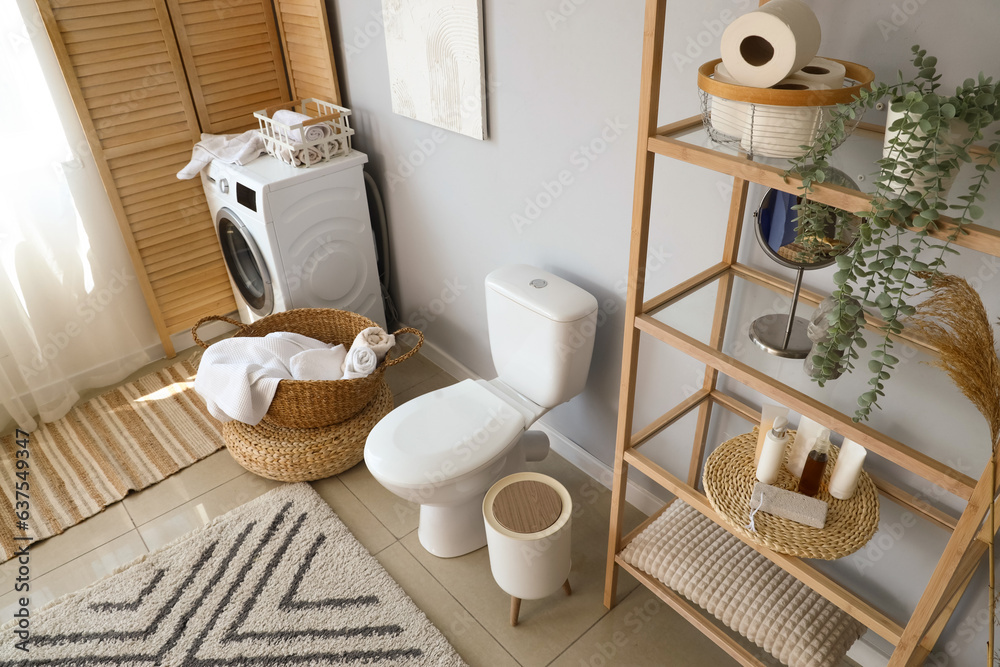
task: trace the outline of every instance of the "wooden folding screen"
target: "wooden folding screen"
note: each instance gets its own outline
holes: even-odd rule
[[[167,9],[162,0],[36,0],[131,256],[146,301],[168,357],[174,354],[169,335],[187,329],[204,314],[232,312],[236,306],[199,179],[180,181],[174,175],[190,160],[192,144],[200,139],[200,129]]]
[[[340,105],[339,86],[324,0],[274,0],[280,30],[282,38],[292,97],[296,99],[305,98],[319,98]]]
[[[252,112],[290,100],[290,94],[283,63],[281,47],[270,0],[167,0],[201,126],[204,132],[213,134],[236,133],[258,126]]]

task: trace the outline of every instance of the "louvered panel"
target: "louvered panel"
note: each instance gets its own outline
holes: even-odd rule
[[[228,274],[224,266],[209,265],[186,270],[158,280],[153,281],[154,287],[168,299],[185,291],[190,290],[192,285],[197,286],[211,284],[222,278],[229,285]]]
[[[168,0],[194,100],[203,131],[211,133],[230,132],[257,127],[253,112],[291,99],[282,63],[282,56],[271,4],[266,0],[229,0],[221,10],[215,2]]]
[[[157,0],[37,0],[47,31],[64,74],[130,255],[149,309],[167,354],[174,355],[169,333],[191,326],[200,316],[233,311],[235,305],[200,181],[177,181],[175,172],[186,163],[200,130],[167,8]],[[201,281],[186,299],[180,300],[172,291],[176,284],[164,278],[193,271]],[[171,291],[160,295],[158,284]],[[133,234],[142,233],[141,244]]]
[[[124,1],[108,1],[87,5],[80,5],[68,3],[53,8],[53,14],[60,22],[70,19],[87,18],[145,10],[151,7],[149,0],[126,0]]]
[[[118,60],[129,59],[141,56],[155,54],[166,54],[163,44],[155,41],[151,43],[141,43],[134,45],[91,50],[85,53],[77,53],[73,59],[74,66],[93,65],[106,65],[110,67],[114,67],[113,63]]]
[[[188,331],[193,323],[202,318],[201,312],[212,312],[217,315],[231,312],[231,306],[235,303],[231,291],[228,296],[220,298],[214,301],[201,302],[184,310],[175,313],[171,311],[166,320],[167,330],[172,333]]]
[[[324,0],[274,0],[279,30],[281,34],[292,97],[296,99],[313,97],[340,104],[340,92]],[[300,65],[315,69],[308,77],[301,75]]]
[[[113,74],[119,71],[123,63],[120,63],[116,60],[111,60],[88,65],[77,65],[76,70],[81,78],[89,76],[95,76],[105,74]],[[127,65],[133,67],[149,67],[167,63],[169,62],[167,54],[163,50],[149,55],[128,58]]]
[[[175,91],[164,95],[158,95],[146,96],[143,98],[144,108],[140,110],[133,110],[133,112],[150,110],[164,106],[176,105],[180,101]],[[106,105],[102,106],[90,106],[90,114],[92,118],[97,119],[105,118],[122,113],[121,105]]]
[[[157,234],[145,237],[136,234],[137,246],[144,252],[155,252],[159,250],[165,251],[175,247],[185,247],[189,238],[194,242],[201,242],[209,238],[213,243],[217,242],[216,235],[213,230],[200,229],[194,233],[182,228],[172,230],[164,234]]]
[[[83,41],[68,44],[64,45],[68,53],[73,56],[81,54],[131,47],[141,47],[158,40],[163,35],[158,30],[142,33],[125,35],[108,39]]]
[[[106,110],[105,114],[99,117],[93,113],[98,110],[92,110],[95,122],[95,127],[100,130],[120,123],[124,120],[130,122],[148,121],[148,120],[161,118],[169,115],[175,111],[177,105],[164,104],[156,106],[148,107],[129,111],[123,114],[121,110],[113,107],[101,107],[101,111]]]
[[[234,96],[234,89],[239,89],[239,95],[244,97],[261,93],[268,93],[273,96],[277,94],[275,82],[271,81],[258,82],[252,77],[240,77],[228,82],[217,84],[203,89],[204,98],[207,105],[214,105],[223,102],[231,101]]]

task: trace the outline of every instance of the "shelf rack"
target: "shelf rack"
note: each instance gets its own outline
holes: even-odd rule
[[[743,665],[759,667],[764,663],[707,617],[705,612],[654,578],[625,562],[619,555],[626,545],[662,513],[669,503],[625,536],[622,525],[628,471],[634,468],[729,531],[698,486],[713,408],[725,409],[752,422],[760,421],[759,411],[719,389],[721,374],[855,441],[875,453],[966,501],[962,515],[955,517],[932,506],[886,480],[874,479],[882,496],[900,504],[922,518],[950,532],[949,540],[910,618],[902,624],[801,559],[779,554],[730,532],[895,646],[889,667],[921,665],[939,637],[987,551],[989,533],[984,521],[992,501],[1000,512],[988,465],[977,480],[820,402],[725,353],[723,347],[735,283],[745,281],[791,297],[792,283],[737,261],[750,182],[797,194],[802,180],[776,167],[683,141],[680,136],[702,124],[700,115],[657,128],[666,0],[646,0],[637,152],[622,366],[604,605],[610,608],[616,603],[618,569],[626,570]],[[734,183],[721,262],[646,301],[644,295],[654,164],[659,155],[732,176]],[[651,422],[634,432],[633,416],[641,332],[662,341],[706,365],[702,388]],[[642,444],[695,410],[697,419],[687,479],[673,475],[640,451]],[[717,283],[711,332],[706,343],[657,319],[657,313]],[[869,195],[837,186],[816,184],[812,195],[817,201],[856,213],[870,209]],[[969,225],[956,245],[1000,257],[1000,231],[981,225]],[[884,127],[862,123],[855,132],[881,138]],[[816,306],[823,296],[803,289],[798,300]],[[955,224],[946,218],[936,234],[947,237]],[[934,353],[922,340],[907,337],[908,343]],[[881,322],[871,317],[868,327],[876,330]]]

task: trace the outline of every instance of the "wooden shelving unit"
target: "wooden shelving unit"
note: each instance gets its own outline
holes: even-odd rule
[[[989,534],[984,522],[997,491],[991,481],[988,465],[978,480],[864,424],[779,381],[723,351],[732,295],[740,280],[788,296],[794,289],[790,282],[737,261],[750,182],[795,194],[802,180],[783,176],[783,170],[719,150],[699,146],[679,138],[702,124],[700,115],[657,128],[666,0],[646,0],[640,103],[640,134],[637,149],[626,316],[605,595],[606,607],[615,605],[619,567],[627,571],[744,665],[763,665],[745,647],[725,633],[697,607],[655,579],[624,562],[620,551],[667,507],[624,536],[622,522],[629,468],[636,469],[728,530],[698,486],[713,409],[722,408],[755,423],[760,419],[759,411],[718,388],[721,374],[851,439],[889,461],[966,501],[965,509],[957,519],[885,480],[875,479],[882,496],[906,507],[918,516],[950,532],[948,543],[909,620],[902,624],[801,559],[778,554],[749,541],[742,540],[895,646],[889,667],[921,665],[939,637],[987,549]],[[720,262],[657,296],[643,300],[654,165],[658,154],[734,177],[734,186]],[[698,391],[637,431],[633,420],[641,332],[670,345],[705,365],[704,383]],[[687,479],[673,475],[639,450],[644,443],[695,410],[697,419]],[[706,341],[664,322],[661,313],[697,292],[714,288],[716,292],[711,332]],[[836,186],[815,185],[814,199],[850,211],[864,211],[869,205],[868,195]],[[1000,257],[1000,230],[972,224],[956,244],[976,251]],[[798,300],[816,306],[824,296],[803,289]],[[855,133],[881,137],[883,127],[862,124]],[[921,341],[911,338],[906,341],[932,353]],[[872,319],[868,326],[878,328],[879,321]],[[949,233],[947,221],[940,233]]]

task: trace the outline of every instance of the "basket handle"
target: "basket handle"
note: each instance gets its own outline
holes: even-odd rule
[[[241,332],[249,327],[242,322],[224,316],[216,315],[204,317],[197,321],[191,329],[191,334],[194,342],[203,348],[207,349],[210,345],[203,342],[197,335],[197,329],[203,324],[213,321],[221,321],[236,325]]]
[[[414,328],[409,327],[405,327],[394,332],[393,336],[399,336],[400,334],[409,333],[418,336],[418,343],[409,350],[396,358],[388,359],[384,362],[386,367],[394,365],[406,360],[416,353],[422,345],[424,341],[424,336],[422,332]]]

